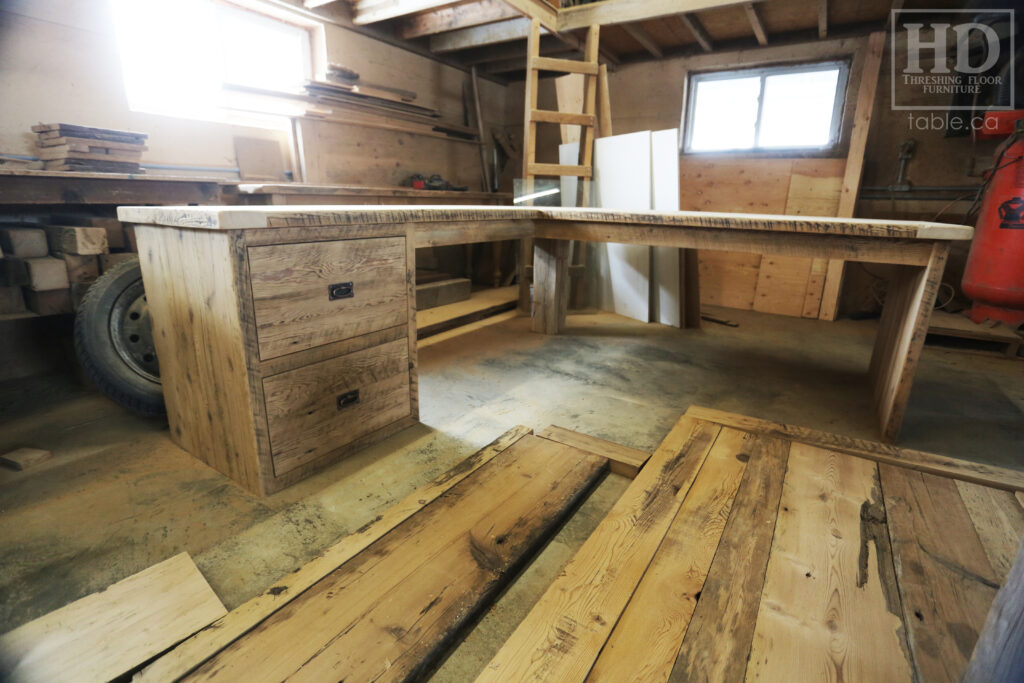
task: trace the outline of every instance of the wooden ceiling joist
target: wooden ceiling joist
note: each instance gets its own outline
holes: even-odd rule
[[[357,0],[354,4],[353,24],[364,25],[422,12],[444,8],[459,4],[465,0]]]
[[[828,32],[828,0],[818,0],[818,35],[819,39],[826,39]]]
[[[705,52],[713,52],[713,44],[709,35],[698,18],[695,15],[683,14],[678,17],[693,36],[697,42]]]
[[[638,24],[622,24],[621,28],[627,32],[631,37],[654,57],[660,59],[664,56],[660,47],[651,35]]]
[[[443,33],[431,36],[430,41],[430,48],[432,52],[443,53],[527,39],[529,35],[531,20],[524,17],[520,17],[495,23]],[[548,33],[543,28],[541,33]]]
[[[755,36],[759,44],[763,46],[768,44],[767,34],[757,9],[754,3],[750,2],[743,6]]]
[[[619,24],[659,18],[727,6],[742,4],[741,0],[604,0],[594,3],[565,8],[558,11],[558,29],[563,31],[587,27],[593,25]]]
[[[519,12],[510,6],[503,0],[476,0],[476,1],[411,16],[402,20],[397,32],[400,38],[409,40],[444,32],[484,25],[520,16]]]
[[[560,31],[560,12],[551,5],[543,0],[504,0],[510,5],[526,17],[538,19],[542,27],[554,32]]]

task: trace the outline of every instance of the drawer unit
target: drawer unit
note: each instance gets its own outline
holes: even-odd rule
[[[238,228],[135,225],[172,438],[189,452],[259,495],[274,492],[417,421],[414,252],[404,226],[384,223],[359,226],[289,224],[283,227]]]
[[[264,360],[403,324],[408,316],[405,238],[378,238],[253,247],[247,248],[260,358]]]
[[[274,473],[280,475],[323,456],[335,448],[343,446],[409,415],[409,401],[408,346],[405,338],[315,363],[263,379],[263,384]]]

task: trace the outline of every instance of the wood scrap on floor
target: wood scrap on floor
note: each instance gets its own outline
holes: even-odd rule
[[[51,457],[51,451],[43,449],[24,447],[10,451],[0,457],[0,464],[18,471],[29,469],[47,460]]]
[[[536,436],[579,448],[586,451],[600,455],[609,459],[609,469],[614,473],[634,479],[650,457],[649,453],[595,437],[552,425],[540,431]]]
[[[227,612],[187,553],[182,553],[13,630],[0,637],[0,678],[13,681],[105,681],[121,676],[189,636]]]

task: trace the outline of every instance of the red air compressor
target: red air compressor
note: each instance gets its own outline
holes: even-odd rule
[[[989,173],[980,211],[962,282],[962,291],[974,301],[969,318],[978,323],[989,319],[1002,321],[1014,327],[1024,324],[1024,118],[1016,120],[1013,134],[997,149],[995,166]],[[1023,118],[1024,112],[1014,112]]]

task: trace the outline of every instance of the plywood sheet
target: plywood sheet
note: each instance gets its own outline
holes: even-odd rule
[[[812,259],[801,257],[793,257],[777,255],[765,255],[761,260],[758,272],[758,280],[756,288],[753,309],[763,312],[800,317],[803,311],[808,280],[811,271]]]
[[[234,138],[234,142],[237,162],[241,179],[248,180],[281,181],[287,180],[281,148],[277,140],[272,140],[239,136]]]
[[[749,310],[753,308],[758,279],[758,272],[762,258],[760,254],[737,252],[702,251],[699,258],[700,290],[702,304]]]
[[[595,141],[594,171],[597,201],[599,207],[629,210],[649,210],[651,206],[651,135],[650,130],[624,135],[601,138]],[[596,248],[598,280],[599,281],[597,307],[646,322],[650,319],[649,294],[650,262],[650,246],[607,244],[600,248]]]
[[[754,159],[746,158],[713,160],[701,155],[684,155],[680,160],[680,205],[682,210],[721,211],[785,214],[792,163],[790,159]]]
[[[651,168],[652,192],[651,209],[658,211],[679,211],[679,130],[674,128],[651,132]],[[681,326],[680,314],[679,249],[668,247],[652,247],[651,281],[651,321],[677,327]]]

